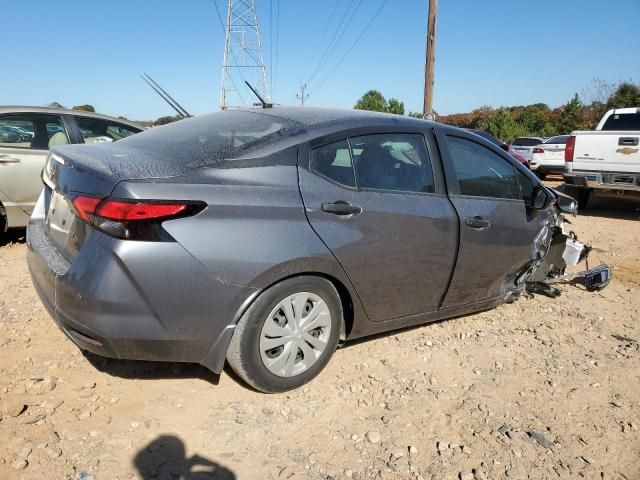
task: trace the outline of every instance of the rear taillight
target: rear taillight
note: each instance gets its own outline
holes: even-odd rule
[[[565,148],[565,162],[573,162],[574,153],[575,145],[576,138],[575,135],[571,135],[568,139]]]
[[[113,237],[132,240],[157,241],[172,241],[173,239],[160,225],[165,221],[195,215],[204,209],[205,205],[203,202],[139,200],[106,199],[84,196],[72,196],[71,205],[80,219],[107,234]]]
[[[536,154],[541,154],[545,152],[543,148],[539,147],[535,147],[534,149],[533,147],[533,153]]]

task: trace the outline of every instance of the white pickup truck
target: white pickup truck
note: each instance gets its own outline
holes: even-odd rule
[[[628,196],[640,197],[640,107],[638,108],[621,108],[608,111],[601,120],[594,131],[574,131],[568,139],[565,150],[565,169],[564,176],[566,187],[566,193],[577,200],[581,209],[587,204],[591,191],[603,195]]]

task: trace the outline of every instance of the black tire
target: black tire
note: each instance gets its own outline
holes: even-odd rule
[[[579,210],[583,210],[587,206],[590,196],[590,189],[583,188],[569,185],[565,185],[565,193],[573,198],[577,201]]]
[[[284,392],[301,386],[316,377],[327,364],[332,356],[337,346],[343,319],[343,313],[339,295],[335,288],[328,280],[313,276],[300,276],[285,280],[271,287],[261,294],[246,311],[237,324],[227,352],[227,361],[237,375],[246,383],[257,390],[267,393]],[[326,347],[314,364],[298,375],[287,377],[278,376],[267,369],[260,355],[260,336],[264,325],[273,309],[285,298],[299,292],[310,292],[320,297],[326,304],[329,309],[331,320],[331,325]]]

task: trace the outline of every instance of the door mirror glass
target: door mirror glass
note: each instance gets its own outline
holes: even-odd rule
[[[547,189],[540,185],[539,185],[534,188],[532,202],[532,207],[536,209],[542,210],[548,208],[555,198]]]

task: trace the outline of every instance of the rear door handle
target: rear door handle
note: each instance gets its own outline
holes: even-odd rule
[[[338,215],[356,215],[362,213],[362,208],[358,206],[350,204],[344,201],[337,201],[333,203],[326,203],[322,204],[322,211],[333,214]]]
[[[4,154],[3,154],[1,155],[0,156],[0,163],[8,164],[19,163],[20,159]]]
[[[465,217],[464,220],[465,224],[470,227],[479,230],[483,230],[487,228],[491,225],[491,222],[479,216],[475,216],[473,217]]]

